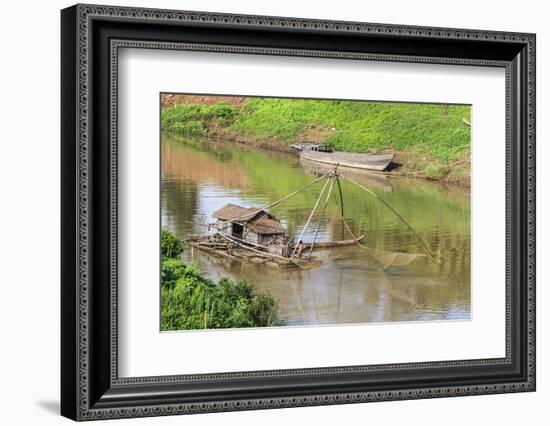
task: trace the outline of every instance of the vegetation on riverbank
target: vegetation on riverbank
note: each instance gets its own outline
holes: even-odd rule
[[[162,331],[202,329],[255,327],[262,327],[282,325],[278,313],[278,304],[270,295],[257,292],[254,286],[244,281],[235,282],[227,278],[222,278],[218,283],[207,278],[192,264],[185,264],[181,261],[180,256],[184,249],[182,243],[178,240],[167,230],[163,230],[161,236],[161,327]]]
[[[214,126],[226,127],[231,124],[239,110],[234,106],[222,103],[218,103],[213,105],[189,104],[184,104],[176,105],[167,109],[162,112],[162,128],[178,134],[190,136],[206,136],[210,128]]]
[[[185,102],[165,108],[162,114],[162,129],[189,136],[216,136],[239,142],[258,145],[274,149],[289,149],[290,143],[303,142],[314,142],[331,144],[336,150],[350,152],[385,152],[392,151],[397,153],[396,161],[402,165],[400,174],[438,179],[448,178],[454,175],[454,179],[469,179],[469,164],[471,133],[470,122],[470,106],[402,103],[266,98],[247,98],[238,104],[227,101],[228,97],[220,97],[219,102],[193,103],[193,96]]]

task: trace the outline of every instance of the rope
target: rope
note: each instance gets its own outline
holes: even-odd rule
[[[283,197],[271,204],[264,207],[258,208],[258,211],[265,211],[271,209],[281,203],[291,198],[306,189],[312,186],[318,182],[324,179],[333,172],[333,169],[320,177],[289,194]],[[234,221],[248,217],[252,216],[251,212],[246,214],[232,219]]]
[[[329,171],[317,179],[312,182],[293,192],[285,196],[268,206],[263,209],[265,210],[272,209],[272,208],[289,199],[318,182],[324,179],[329,175],[333,173],[333,169]]]
[[[343,176],[346,180],[362,189],[374,197],[383,204],[397,216],[409,229],[417,238],[424,248],[429,255],[433,258],[435,258],[434,254],[431,251],[425,242],[409,223],[389,204],[369,189],[358,183],[346,176]]]

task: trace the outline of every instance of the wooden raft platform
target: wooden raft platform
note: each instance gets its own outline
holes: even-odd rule
[[[282,268],[291,268],[298,267],[304,269],[319,266],[322,262],[315,257],[310,257],[305,254],[305,250],[309,250],[312,244],[304,244],[304,257],[283,257],[258,250],[252,247],[248,248],[237,245],[226,239],[214,236],[204,236],[186,239],[182,242],[199,250],[213,254],[217,256],[237,260],[244,260],[256,264],[265,264],[266,266]],[[359,243],[365,236],[361,236],[355,239],[314,243],[313,250],[353,245]]]
[[[197,249],[217,256],[237,260],[244,260],[251,263],[271,267],[283,269],[290,268],[296,268],[307,269],[319,266],[322,262],[314,256],[308,259],[295,257],[287,258],[251,248],[244,248],[222,239],[214,237],[204,237],[196,239],[189,239],[183,240],[184,243]]]

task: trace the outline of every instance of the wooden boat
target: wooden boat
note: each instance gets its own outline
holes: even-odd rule
[[[345,246],[354,245],[360,242],[364,238],[364,234],[358,237],[358,238],[346,240],[340,240],[324,242],[316,242],[313,246],[313,250],[337,247],[341,247]],[[306,243],[303,250],[310,249],[312,245]]]
[[[315,151],[302,151],[299,156],[305,160],[337,166],[368,170],[385,171],[392,161],[395,155],[394,153],[386,154],[373,154],[355,153],[339,152],[337,151],[330,153]]]

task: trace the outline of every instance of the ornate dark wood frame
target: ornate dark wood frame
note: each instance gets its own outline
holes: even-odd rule
[[[77,5],[61,11],[62,84],[62,153],[62,271],[61,414],[72,419],[81,420],[284,407],[526,391],[535,391],[535,35],[527,34],[284,18],[83,5]],[[232,52],[241,54],[290,55],[365,60],[437,63],[502,67],[506,69],[507,136],[506,193],[507,197],[506,226],[506,354],[505,358],[424,363],[336,367],[182,376],[119,378],[117,364],[117,70],[118,49],[124,47]]]

